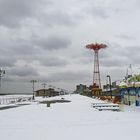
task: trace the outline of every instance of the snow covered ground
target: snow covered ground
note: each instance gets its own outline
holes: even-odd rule
[[[140,108],[134,109],[134,107],[129,108],[124,107],[124,112],[103,111],[99,111],[91,107],[91,103],[97,103],[102,101],[95,100],[87,97],[77,95],[67,95],[62,98],[72,101],[68,103],[59,103],[51,104],[51,107],[47,107],[46,104],[39,104],[38,101],[45,100],[49,98],[46,98],[36,98],[37,102],[33,102],[29,105],[21,106],[22,107],[13,108],[5,110],[0,110],[0,140],[133,140],[140,140],[139,126],[140,128]],[[61,97],[55,97],[51,98],[48,100],[55,99],[61,99],[62,95]]]

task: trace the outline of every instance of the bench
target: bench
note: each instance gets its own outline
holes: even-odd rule
[[[119,105],[118,104],[108,103],[92,103],[92,107],[99,110],[99,111],[106,110],[115,111],[119,111],[120,109],[119,110]]]

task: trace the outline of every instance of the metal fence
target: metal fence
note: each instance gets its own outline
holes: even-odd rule
[[[31,101],[33,99],[30,97],[10,97],[6,98],[0,98],[0,105],[13,104],[27,101]]]

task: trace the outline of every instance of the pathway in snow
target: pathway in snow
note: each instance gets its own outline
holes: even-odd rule
[[[140,112],[121,112],[103,111],[99,111],[91,107],[91,103],[95,102],[99,102],[99,101],[86,97],[78,95],[68,95],[63,97],[67,100],[72,100],[68,103],[59,103],[51,104],[51,107],[48,107],[44,104],[39,104],[38,102],[34,102],[30,105],[17,108],[7,109],[9,110],[0,110],[0,138],[3,140],[95,140],[119,140],[117,139],[124,140],[133,140],[131,139],[138,140],[140,137],[139,133],[140,119]],[[44,98],[37,98],[38,101],[47,100]],[[60,99],[60,97],[54,97],[49,100],[56,99]]]

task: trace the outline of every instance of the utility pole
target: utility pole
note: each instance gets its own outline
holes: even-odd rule
[[[5,75],[5,69],[4,71],[1,67],[0,69],[0,86],[1,88],[1,83],[3,75],[4,73]]]
[[[45,96],[45,88],[47,84],[46,83],[42,83],[44,90],[44,98]]]
[[[34,85],[32,86],[33,90],[33,95],[32,99],[34,100],[35,99],[35,95],[34,86],[37,81],[38,80],[33,80],[29,81]]]

